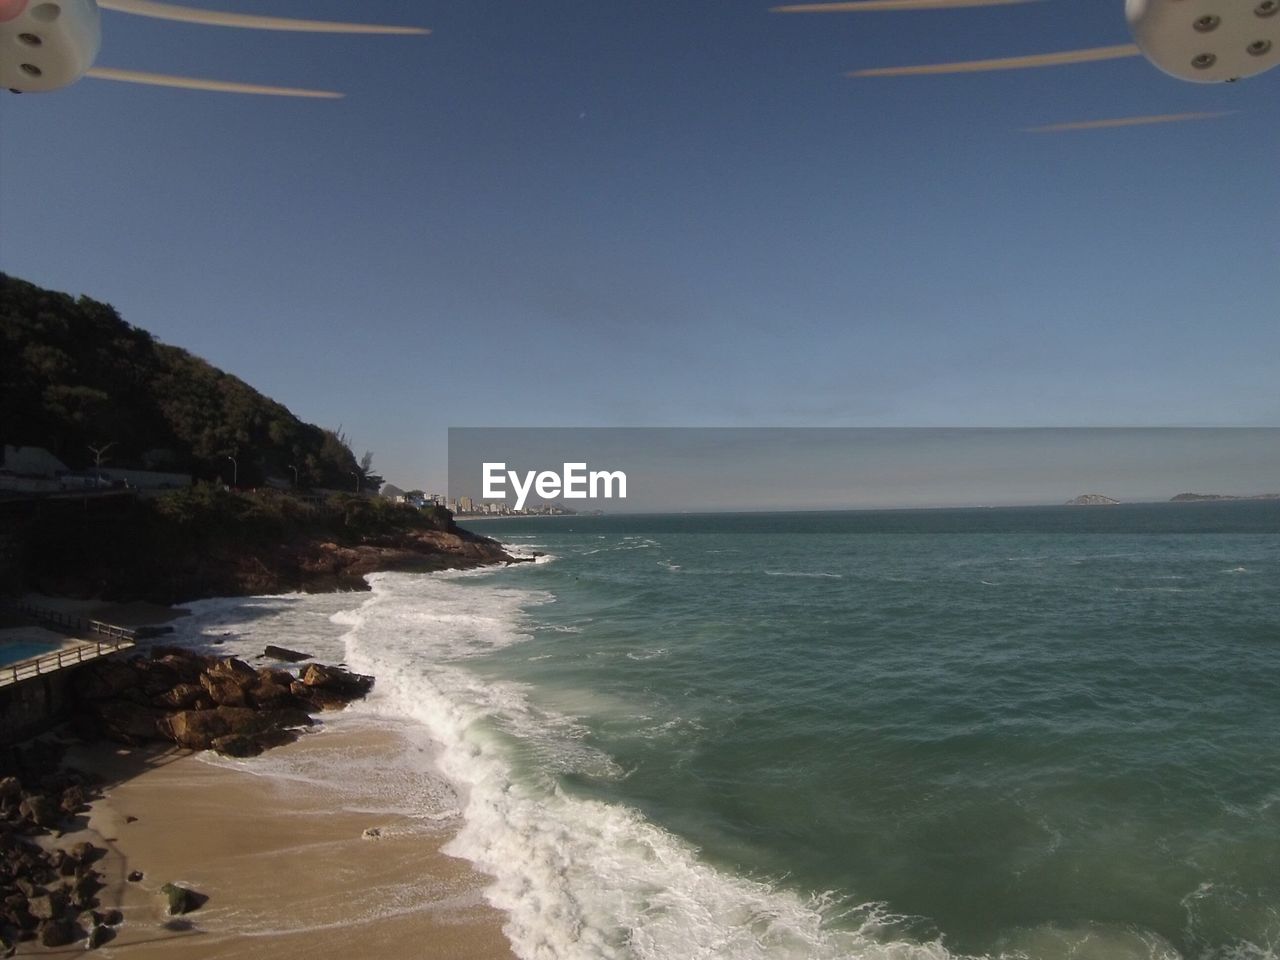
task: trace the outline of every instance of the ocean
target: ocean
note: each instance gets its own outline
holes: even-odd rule
[[[448,849],[494,878],[486,896],[509,915],[506,930],[518,955],[531,960],[758,958],[890,960],[986,956],[1057,960],[1275,957],[1280,938],[1280,501],[1106,506],[729,515],[520,518],[474,525],[539,562],[486,571],[372,575],[370,593],[202,601],[178,627],[182,641],[247,655],[279,642],[378,676],[375,692],[354,714],[415,728],[424,745],[397,771],[376,771],[399,809],[459,828]]]

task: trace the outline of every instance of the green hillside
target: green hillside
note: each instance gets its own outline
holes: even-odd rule
[[[148,333],[125,322],[112,307],[83,296],[76,299],[0,273],[0,443],[46,447],[73,469],[84,469],[94,461],[89,449],[110,444],[110,466],[185,472],[202,479],[226,478],[229,456],[237,457],[239,483],[252,486],[271,476],[291,478],[296,465],[301,485],[350,489],[361,466],[339,434],[299,420],[287,408],[187,351],[158,342]],[[374,486],[378,478],[368,477],[367,485]]]

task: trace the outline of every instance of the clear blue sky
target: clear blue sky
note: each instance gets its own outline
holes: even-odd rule
[[[126,319],[239,375],[308,420],[343,429],[400,486],[444,486],[445,427],[475,425],[1272,425],[1280,423],[1280,178],[1280,70],[1231,86],[1200,87],[1167,78],[1141,59],[960,77],[847,79],[854,68],[1034,53],[1127,42],[1121,0],[1060,0],[976,10],[845,15],[781,15],[748,0],[611,2],[223,0],[220,9],[288,16],[408,23],[431,27],[431,37],[344,37],[264,33],[164,23],[104,11],[102,66],[344,90],[343,101],[278,100],[147,88],[90,80],[57,94],[0,98],[0,264],[27,280],[112,302]],[[1023,132],[1036,124],[1194,111],[1237,111],[1201,122],[1052,134]]]

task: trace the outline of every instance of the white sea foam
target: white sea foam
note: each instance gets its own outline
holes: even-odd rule
[[[540,543],[516,543],[505,541],[500,541],[501,547],[512,557],[526,560],[532,558],[535,564],[543,564],[552,562],[558,559],[556,555],[546,552],[545,545]],[[530,538],[511,538],[515,539],[532,539]]]
[[[567,795],[548,774],[570,770],[589,777],[622,776],[612,760],[589,745],[577,721],[535,706],[521,684],[483,679],[465,663],[470,657],[524,640],[520,607],[547,599],[531,591],[459,582],[457,577],[384,574],[370,578],[374,593],[355,611],[335,618],[349,625],[346,654],[353,668],[376,674],[379,682],[363,710],[418,719],[441,745],[435,761],[463,797],[463,826],[448,848],[495,878],[486,897],[510,916],[505,928],[518,955],[527,960],[674,960],[678,958],[892,958],[896,960],[939,960],[948,954],[938,943],[877,942],[882,922],[869,907],[843,918],[841,930],[829,926],[832,904],[711,867],[700,859],[695,849],[625,807]]]
[[[818,572],[794,571],[777,571],[767,570],[763,572],[769,576],[784,577],[807,578],[843,579],[843,574],[817,571]]]
[[[626,653],[626,658],[637,661],[646,661],[655,659],[664,658],[668,655],[668,648],[657,648],[648,650],[630,651]]]

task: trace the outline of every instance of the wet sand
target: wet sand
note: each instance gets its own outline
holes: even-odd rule
[[[126,918],[115,939],[100,950],[99,955],[180,960],[317,960],[374,957],[384,960],[515,960],[501,929],[503,915],[485,903],[481,894],[488,881],[466,863],[439,852],[455,831],[456,821],[406,813],[403,799],[393,802],[341,759],[359,756],[364,769],[396,771],[405,750],[414,749],[395,729],[341,722],[254,760],[210,762],[186,751],[128,749],[104,743],[72,748],[66,762],[106,777],[105,798],[94,803],[85,829],[50,842],[62,847],[86,838],[109,850],[97,866],[109,885],[98,894],[103,908],[120,906]],[[168,918],[159,888],[169,880],[186,885],[210,898],[200,909],[181,918]],[[133,884],[126,879],[130,871],[142,871],[144,879]],[[289,771],[320,771],[320,776],[287,775]],[[361,837],[371,827],[380,831],[377,840]]]

